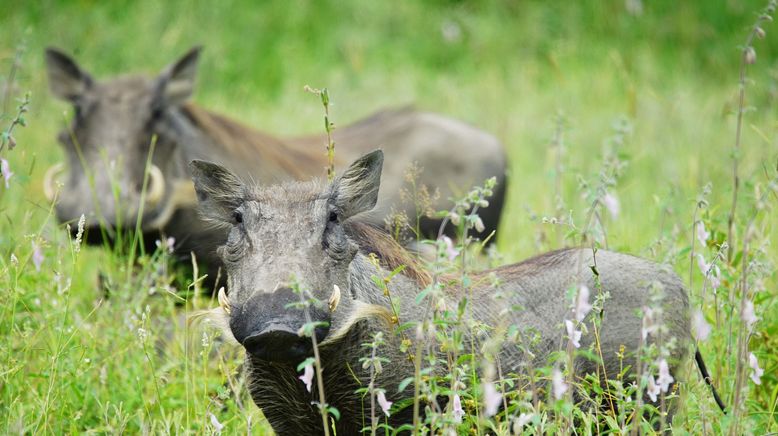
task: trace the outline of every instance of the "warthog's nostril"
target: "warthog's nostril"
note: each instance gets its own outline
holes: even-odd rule
[[[146,203],[153,206],[157,204],[163,198],[165,191],[165,180],[162,172],[156,165],[152,165],[149,169],[149,176],[145,198]]]
[[[267,361],[298,363],[312,354],[312,345],[311,338],[298,336],[295,332],[283,328],[278,329],[266,330],[260,333],[253,334],[244,339],[242,344],[248,353],[257,358]],[[315,331],[317,342],[321,342],[326,336],[329,328],[317,327]]]

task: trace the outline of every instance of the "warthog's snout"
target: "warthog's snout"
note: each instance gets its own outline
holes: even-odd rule
[[[240,307],[234,308],[230,320],[230,328],[235,339],[242,344],[248,353],[255,357],[266,361],[298,363],[313,354],[311,338],[300,335],[301,328],[307,323],[305,310],[307,309],[311,322],[327,322],[329,317],[327,312],[311,305],[304,309],[299,307],[300,296],[290,288],[284,287],[270,293],[259,292],[252,296]],[[314,330],[317,342],[323,341],[329,332],[329,325],[319,325]]]

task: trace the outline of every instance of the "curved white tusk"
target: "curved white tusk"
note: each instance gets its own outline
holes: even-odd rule
[[[221,287],[218,292],[218,301],[221,308],[228,314],[231,312],[229,300],[226,294],[225,289],[224,287]]]
[[[165,180],[162,171],[157,166],[152,164],[149,170],[149,179],[147,187],[148,190],[145,199],[147,204],[156,205],[163,198],[165,191]]]
[[[329,298],[328,304],[331,312],[335,311],[339,303],[341,297],[341,293],[340,289],[337,285],[333,285],[333,292]]]
[[[57,192],[57,188],[55,185],[55,181],[58,175],[64,171],[64,163],[56,163],[49,168],[46,172],[44,176],[43,183],[43,189],[45,197],[50,201],[53,201],[55,197]]]

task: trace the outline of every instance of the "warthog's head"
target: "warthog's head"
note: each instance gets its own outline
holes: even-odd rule
[[[229,295],[225,304],[229,313],[229,325],[232,335],[254,357],[269,361],[298,362],[310,353],[312,340],[297,333],[308,322],[320,323],[315,330],[316,339],[320,342],[332,331],[340,329],[358,302],[353,300],[349,268],[359,248],[346,232],[347,221],[358,214],[371,210],[377,201],[383,157],[382,151],[376,151],[359,158],[339,177],[324,189],[315,182],[300,182],[267,188],[246,186],[237,177],[221,166],[201,161],[192,162],[191,167],[202,214],[206,219],[230,226],[229,236],[225,245],[218,250],[228,273]],[[303,310],[298,306],[301,299],[321,301]]]
[[[74,112],[72,123],[58,135],[58,139],[65,151],[66,162],[49,168],[44,181],[44,191],[51,201],[56,195],[58,181],[64,185],[59,194],[56,209],[59,220],[65,222],[77,219],[83,213],[86,217],[88,226],[104,226],[111,234],[116,227],[134,228],[137,219],[142,217],[144,230],[158,229],[164,225],[174,210],[175,180],[166,180],[166,176],[186,177],[185,161],[178,162],[172,157],[176,154],[175,144],[161,127],[169,109],[182,104],[189,98],[193,90],[199,48],[195,48],[154,78],[139,76],[122,76],[99,82],[76,64],[74,60],[58,50],[49,48],[45,54],[50,89],[55,96],[72,104]]]

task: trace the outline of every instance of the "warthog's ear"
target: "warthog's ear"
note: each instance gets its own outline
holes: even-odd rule
[[[161,104],[172,106],[182,104],[192,95],[194,88],[199,56],[202,49],[202,46],[195,46],[188,51],[184,56],[167,67],[160,75],[158,79],[159,83],[159,93],[158,98]]]
[[[383,161],[383,154],[382,150],[376,150],[361,157],[351,164],[333,184],[333,199],[336,206],[341,212],[342,218],[346,219],[357,214],[371,210],[377,202]]]
[[[200,213],[206,218],[221,222],[232,222],[235,210],[243,201],[245,187],[240,178],[222,166],[210,162],[195,160],[189,164],[199,204]]]
[[[45,59],[49,85],[51,91],[57,97],[75,103],[82,94],[92,85],[93,81],[90,75],[82,70],[73,59],[61,51],[54,48],[50,47],[45,50]]]

